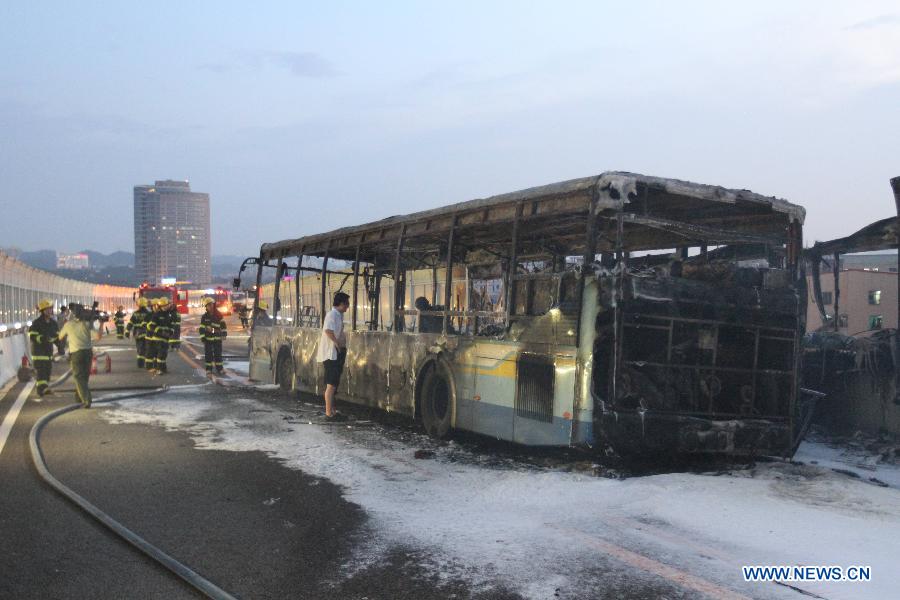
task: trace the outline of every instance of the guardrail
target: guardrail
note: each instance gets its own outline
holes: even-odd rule
[[[89,306],[97,300],[102,311],[113,312],[119,304],[129,308],[133,303],[134,288],[97,284],[69,279],[32,267],[0,251],[0,337],[5,337],[24,332],[37,313],[36,306],[41,299],[48,299],[54,302],[54,313],[58,312],[59,307],[74,302]]]

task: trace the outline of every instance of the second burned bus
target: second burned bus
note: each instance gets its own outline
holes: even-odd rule
[[[322,393],[323,371],[315,359],[322,321],[336,291],[349,293],[352,304],[345,318],[349,353],[338,396],[347,401],[402,413],[420,421],[426,431],[439,438],[455,428],[528,445],[611,447],[622,453],[664,452],[789,455],[794,444],[792,422],[798,391],[798,362],[807,304],[800,261],[804,209],[786,201],[745,191],[621,172],[608,173],[466,202],[325,233],[262,245],[256,262],[258,299],[268,301],[275,325],[252,328],[249,376],[292,390]]]

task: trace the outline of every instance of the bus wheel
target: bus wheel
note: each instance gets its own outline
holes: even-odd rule
[[[427,369],[421,388],[421,413],[423,426],[427,434],[439,439],[445,437],[450,430],[452,417],[452,403],[453,399],[452,388],[448,376],[445,371],[440,365],[434,365]]]
[[[285,353],[282,353],[278,360],[277,375],[277,382],[282,392],[289,393],[292,391],[293,377],[293,367],[291,359],[289,355]]]

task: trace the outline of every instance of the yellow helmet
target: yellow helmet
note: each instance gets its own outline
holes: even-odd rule
[[[262,309],[263,310],[267,310],[269,306],[267,302],[263,300],[260,300],[257,304],[258,308]]]
[[[37,305],[37,309],[40,311],[53,307],[53,303],[51,300],[47,299],[42,299],[44,300],[39,301]]]
[[[204,307],[210,304],[210,303],[214,303],[215,301],[213,298],[209,297],[204,297],[201,301]]]
[[[139,307],[147,307],[148,303],[148,299],[144,297],[140,297],[137,302]]]

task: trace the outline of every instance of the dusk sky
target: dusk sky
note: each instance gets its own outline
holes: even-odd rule
[[[194,190],[211,194],[214,254],[255,254],[261,242],[302,235],[613,169],[748,189],[799,203],[807,208],[806,242],[844,235],[895,212],[888,179],[900,174],[900,5],[896,2],[459,2],[257,3],[235,2],[32,2],[5,0],[0,7],[0,245],[27,249],[133,251],[132,186],[166,178],[189,179]]]

